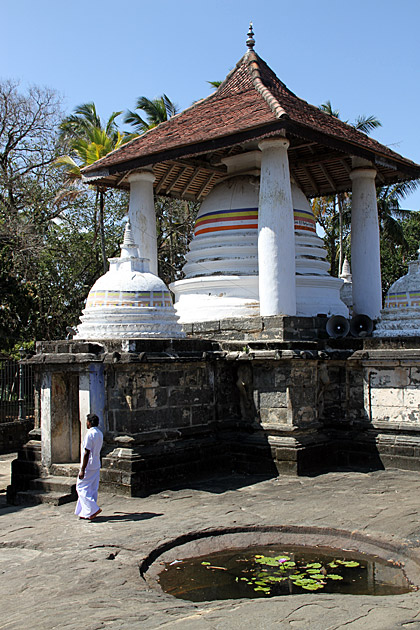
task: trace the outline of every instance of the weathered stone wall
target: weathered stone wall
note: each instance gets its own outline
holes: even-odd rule
[[[212,364],[198,363],[189,364],[183,363],[163,364],[159,362],[109,367],[106,374],[107,382],[107,424],[109,432],[133,434],[159,430],[163,428],[184,430],[204,423],[213,422],[215,418],[214,410],[215,404],[214,371]]]
[[[12,422],[8,422],[0,423],[0,453],[10,453],[19,449],[27,440],[28,432],[33,428],[34,424],[33,420],[29,419],[26,419],[22,421],[17,420]]]
[[[241,340],[247,341],[257,339],[266,340],[316,340],[329,338],[325,330],[327,317],[270,316],[264,317],[257,317],[248,318],[236,318],[187,324],[183,324],[183,329],[189,337],[222,341]]]
[[[147,493],[154,488],[189,482],[194,477],[233,470],[269,474],[301,474],[344,466],[379,467],[390,465],[418,469],[420,458],[420,398],[418,387],[420,380],[420,345],[417,341],[392,343],[379,340],[345,339],[293,339],[299,318],[284,318],[273,339],[265,339],[266,323],[248,339],[229,338],[228,328],[218,342],[195,339],[173,340],[142,340],[91,344],[70,342],[42,345],[34,362],[40,374],[48,373],[53,384],[65,373],[71,374],[71,381],[88,384],[93,365],[103,368],[105,445],[101,480],[104,488],[130,495]],[[53,404],[65,414],[73,390],[73,386]],[[83,414],[95,398],[85,391],[79,401],[79,417],[83,406]],[[321,318],[308,318],[305,335],[313,336]],[[243,335],[252,334],[253,320],[241,324]],[[76,411],[68,409],[67,417],[74,420]],[[49,424],[44,417],[42,422],[44,433]],[[268,324],[273,325],[278,318],[269,318]]]
[[[359,353],[364,372],[364,415],[369,427],[369,439],[375,442],[379,458],[384,467],[390,466],[416,470],[420,470],[420,340],[415,338],[399,339],[376,339],[366,340],[364,351]]]

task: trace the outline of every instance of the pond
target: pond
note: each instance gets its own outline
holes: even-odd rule
[[[348,552],[335,549],[321,549],[298,546],[271,545],[267,547],[256,546],[244,549],[234,549],[221,551],[193,558],[179,559],[160,563],[162,567],[158,577],[162,590],[175,597],[194,602],[225,599],[262,598],[308,593],[335,593],[355,595],[396,595],[414,590],[398,563],[355,552]]]

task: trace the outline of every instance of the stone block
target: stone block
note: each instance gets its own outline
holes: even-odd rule
[[[212,390],[205,388],[192,388],[186,387],[181,389],[172,389],[169,394],[168,401],[168,405],[171,407],[190,405],[199,405],[214,404],[214,393]]]
[[[193,323],[193,327],[192,329],[195,334],[215,332],[219,332],[221,328],[220,327],[220,321],[216,320],[214,321],[210,321]]]
[[[420,388],[410,386],[406,388],[403,393],[404,404],[407,408],[414,409],[418,411],[420,410]]]
[[[396,367],[392,369],[371,370],[369,381],[372,389],[385,389],[392,390],[404,388],[408,385],[408,370],[400,367]]]
[[[287,397],[287,393],[284,391],[259,391],[259,403],[260,407],[268,408],[272,408],[287,407],[288,403]]]
[[[278,448],[278,447],[272,450],[274,450],[274,455],[277,461],[292,461],[296,462],[297,460],[297,449],[291,448]]]
[[[161,408],[167,404],[168,397],[168,393],[167,388],[157,387],[155,388],[146,388],[143,390],[144,396],[144,406],[147,408]]]
[[[184,373],[184,370],[179,368],[179,366],[174,366],[174,369],[163,369],[157,374],[160,387],[166,387],[181,386],[183,377]]]
[[[275,460],[275,464],[277,471],[279,475],[287,475],[296,476],[298,473],[298,462],[289,460],[286,461],[282,460]]]
[[[294,410],[303,407],[310,406],[316,409],[317,403],[317,394],[315,386],[308,386],[302,387],[300,384],[299,387],[289,387],[289,404]]]
[[[237,318],[225,319],[220,321],[220,331],[228,331],[232,330],[239,331],[253,331],[257,332],[262,330],[262,319],[259,317],[255,317],[251,318]]]
[[[274,390],[275,388],[275,371],[266,367],[254,364],[253,373],[254,387],[262,389],[263,388],[267,390],[271,389]]]
[[[290,410],[286,408],[260,408],[259,412],[261,423],[278,424],[283,424],[283,425],[292,423],[292,415]]]
[[[400,407],[404,406],[404,393],[403,389],[388,387],[382,387],[378,388],[370,387],[370,401],[371,407],[387,407],[391,408],[396,407]]]
[[[419,387],[420,385],[420,368],[418,367],[412,367],[408,368],[408,385],[410,386]]]

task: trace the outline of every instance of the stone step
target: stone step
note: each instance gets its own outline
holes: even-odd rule
[[[30,485],[30,490],[53,492],[61,492],[66,494],[70,493],[75,495],[76,481],[77,479],[65,476],[48,476],[31,480]]]
[[[58,464],[56,463],[51,465],[50,470],[51,474],[55,476],[71,477],[75,479],[77,478],[80,468],[80,463],[64,463]]]
[[[25,491],[16,492],[13,503],[16,505],[35,505],[43,503],[58,506],[67,503],[75,501],[77,497],[73,493],[65,494],[61,492],[57,492],[33,490],[29,490]]]

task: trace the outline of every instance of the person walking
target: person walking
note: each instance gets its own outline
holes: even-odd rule
[[[75,513],[79,518],[87,520],[92,520],[102,512],[97,503],[98,491],[100,476],[100,454],[103,442],[103,435],[98,427],[99,423],[99,419],[97,415],[93,414],[87,414],[87,432],[82,447],[82,452],[81,465],[76,486],[78,497]]]

